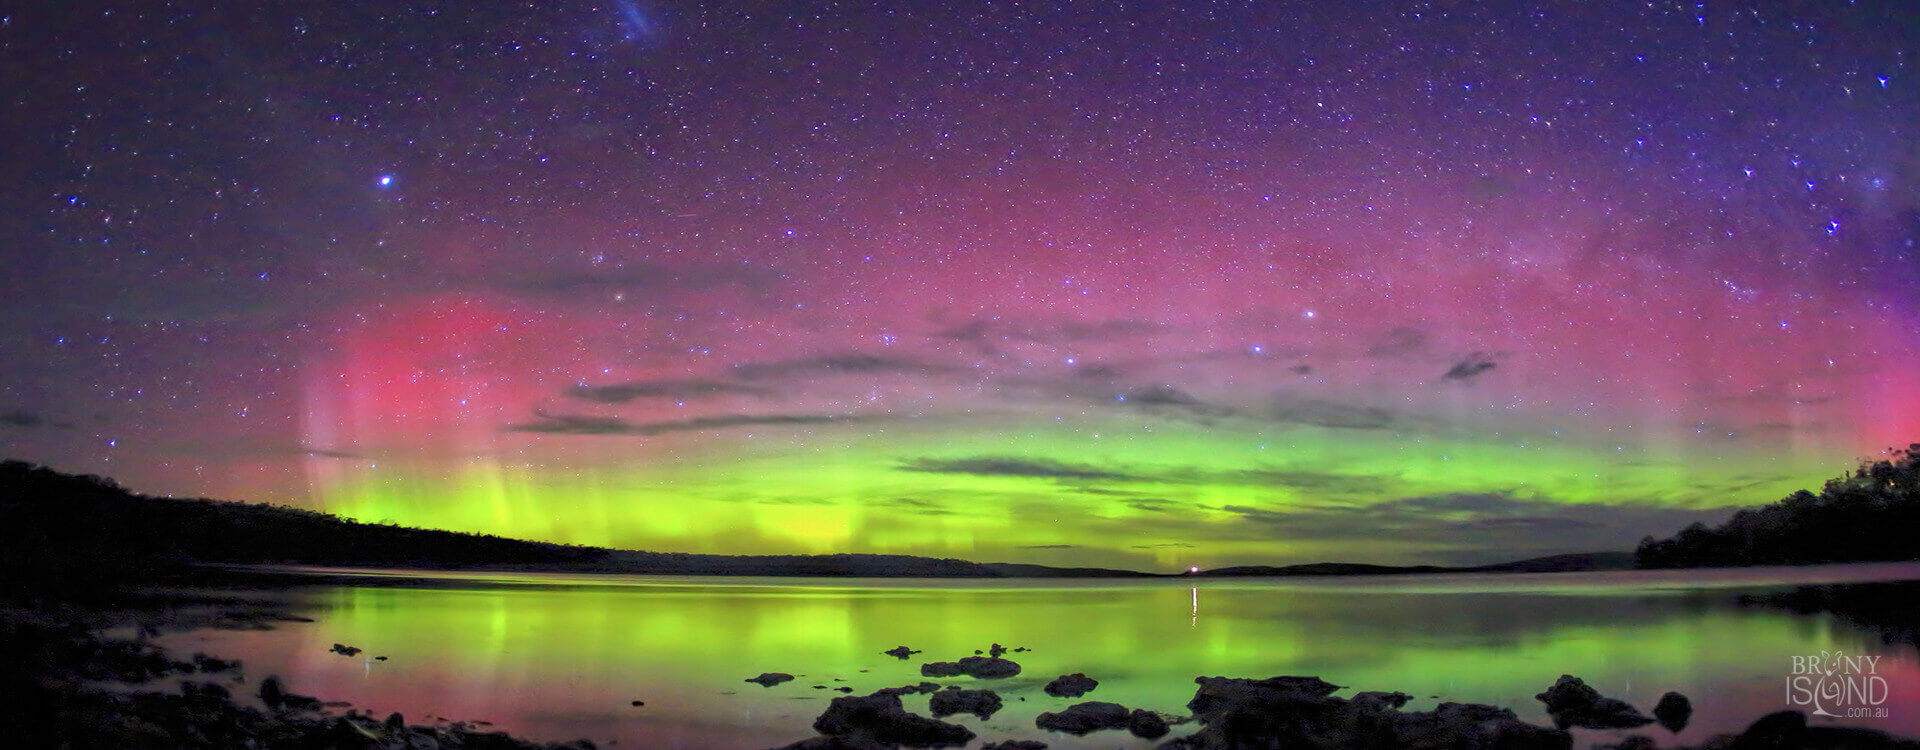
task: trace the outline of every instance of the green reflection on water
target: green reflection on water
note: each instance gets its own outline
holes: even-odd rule
[[[1544,724],[1533,695],[1563,673],[1578,674],[1604,692],[1647,708],[1667,689],[1691,695],[1698,712],[1685,742],[1736,729],[1760,715],[1783,708],[1780,687],[1790,655],[1827,651],[1881,653],[1911,672],[1914,655],[1822,618],[1733,606],[1731,593],[1589,590],[1585,593],[1357,590],[1236,583],[1193,587],[1152,584],[928,588],[899,586],[687,584],[439,589],[336,587],[317,591],[318,623],[235,637],[214,645],[260,669],[279,671],[298,689],[368,708],[497,721],[502,727],[553,739],[581,736],[647,747],[760,747],[799,739],[833,693],[813,685],[870,690],[920,681],[920,662],[961,657],[995,642],[1034,650],[1012,655],[1026,667],[1020,677],[992,682],[1009,707],[990,721],[962,719],[985,739],[1045,736],[1031,725],[1035,714],[1073,702],[1048,697],[1039,689],[1054,676],[1079,670],[1102,681],[1090,698],[1182,714],[1196,675],[1314,674],[1355,690],[1401,690],[1416,695],[1416,709],[1444,700],[1496,703]],[[1048,736],[1055,747],[1150,745],[1105,732],[1086,740]],[[391,661],[343,658],[324,653],[332,641],[355,645]],[[763,671],[793,672],[798,680],[768,689],[742,681]],[[878,652],[903,643],[926,652],[905,663]],[[1914,725],[1872,725],[1913,734]]]

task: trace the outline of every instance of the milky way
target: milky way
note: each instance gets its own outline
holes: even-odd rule
[[[152,492],[295,504],[363,519],[645,549],[739,553],[882,552],[1138,568],[1316,560],[1461,562],[1612,548],[1817,483],[1920,432],[1920,7],[1895,0],[1740,9],[1696,3],[496,3],[231,3],[192,1],[22,9],[0,20],[0,59],[7,70],[0,452]]]

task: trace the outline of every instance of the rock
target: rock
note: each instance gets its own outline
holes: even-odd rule
[[[1598,729],[1641,727],[1654,721],[1623,701],[1604,697],[1577,677],[1563,674],[1547,691],[1537,694],[1536,698],[1546,704],[1547,710],[1561,729],[1571,726]]]
[[[911,655],[921,653],[921,651],[911,649],[904,645],[902,645],[881,653],[892,656],[902,660],[908,659]]]
[[[930,682],[922,682],[917,685],[886,688],[876,691],[875,695],[889,694],[898,696],[902,695],[932,693],[939,691],[941,688],[938,684]]]
[[[1018,647],[1011,650],[1016,653],[1031,651],[1026,647]]]
[[[790,674],[782,673],[774,673],[768,672],[760,675],[754,678],[750,678],[743,681],[761,684],[763,687],[770,687],[782,683],[793,680],[794,676]]]
[[[1624,737],[1620,742],[1609,745],[1595,745],[1593,750],[1655,750],[1657,745],[1649,736],[1635,734]]]
[[[997,743],[984,744],[979,750],[1045,750],[1049,746],[1044,742],[1029,740],[1008,740]]]
[[[843,686],[834,688],[834,690],[844,693],[849,694],[853,692],[853,688]]]
[[[1691,718],[1692,709],[1689,699],[1680,693],[1671,691],[1662,695],[1652,712],[1661,726],[1676,734],[1684,729]]]
[[[645,706],[644,701],[638,700],[633,700],[630,704],[631,706],[636,707]]]
[[[967,690],[956,687],[951,687],[946,690],[932,693],[929,703],[930,710],[936,718],[943,717],[958,713],[971,713],[982,719],[988,719],[1003,706],[1001,698],[992,690]]]
[[[1119,729],[1128,727],[1131,715],[1127,709],[1119,704],[1104,702],[1085,702],[1071,706],[1060,712],[1044,712],[1036,718],[1036,727],[1079,735],[1102,729]]]
[[[283,685],[277,676],[270,675],[261,681],[258,690],[258,695],[264,704],[270,709],[277,710],[284,704],[286,695]]]
[[[333,643],[330,652],[346,656],[352,656],[357,655],[363,651],[359,648],[338,643]]]
[[[1142,709],[1136,709],[1129,715],[1127,727],[1130,733],[1137,737],[1148,739],[1156,739],[1166,735],[1170,730],[1168,723],[1156,713]]]
[[[969,656],[961,659],[957,662],[935,662],[923,664],[920,671],[924,677],[948,677],[964,675],[980,678],[1003,678],[1020,674],[1020,665],[1010,660],[995,657]]]
[[[931,662],[922,664],[921,669],[921,675],[928,677],[951,677],[960,676],[964,673],[958,662]]]
[[[1187,707],[1204,724],[1211,715],[1230,710],[1247,710],[1310,713],[1322,711],[1333,700],[1327,697],[1340,687],[1314,677],[1283,676],[1259,680],[1232,678],[1204,677],[1195,678],[1200,687]]]
[[[1091,691],[1097,686],[1098,682],[1082,673],[1076,673],[1069,675],[1063,675],[1057,678],[1044,687],[1044,692],[1051,696],[1069,698],[1079,697]]]
[[[897,695],[875,694],[867,696],[846,696],[834,698],[827,710],[816,719],[812,727],[821,734],[830,737],[850,737],[914,747],[939,747],[965,744],[975,736],[965,727],[906,712]]]
[[[997,658],[1008,652],[1007,648],[997,643],[992,643],[987,655]]]
[[[981,650],[977,649],[972,652],[976,655],[982,655],[984,652]]]
[[[390,658],[384,655],[380,655],[373,658],[377,661],[386,661]]]

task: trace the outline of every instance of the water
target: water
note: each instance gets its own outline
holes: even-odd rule
[[[1021,676],[1003,680],[939,679],[944,684],[986,683],[1002,695],[1007,707],[987,721],[955,716],[984,739],[1040,738],[1059,748],[1136,748],[1155,744],[1113,731],[1075,738],[1035,729],[1034,716],[1085,699],[1182,714],[1196,676],[1316,675],[1354,690],[1400,690],[1417,696],[1410,709],[1425,709],[1442,700],[1491,703],[1512,708],[1526,720],[1550,724],[1533,695],[1567,672],[1646,711],[1668,689],[1687,694],[1696,708],[1692,725],[1676,738],[1656,725],[1640,730],[1661,741],[1696,743],[1788,706],[1792,657],[1838,652],[1879,657],[1875,671],[1891,693],[1882,705],[1890,715],[1838,721],[1920,737],[1920,670],[1916,650],[1832,617],[1737,604],[1737,595],[1817,582],[1920,579],[1920,565],[1873,565],[1812,568],[1531,575],[1463,575],[1328,579],[943,581],[554,576],[441,576],[434,588],[368,584],[316,586],[289,593],[314,621],[263,631],[196,631],[166,636],[165,646],[242,659],[253,679],[278,673],[294,691],[347,702],[381,716],[397,710],[417,724],[431,717],[489,721],[499,728],[544,740],[591,739],[605,747],[691,748],[770,747],[811,736],[810,723],[837,692],[812,686],[851,687],[856,693],[920,682],[920,662],[956,659],[995,642],[1032,650],[1009,655],[1025,667]],[[1101,685],[1081,700],[1052,699],[1040,690],[1053,676],[1084,671]],[[798,679],[769,689],[743,681],[764,671],[793,673]],[[880,653],[899,644],[925,651],[907,662]],[[328,653],[335,641],[366,649],[354,658]],[[926,714],[925,696],[910,696],[908,709]],[[1584,732],[1579,746],[1617,734]]]

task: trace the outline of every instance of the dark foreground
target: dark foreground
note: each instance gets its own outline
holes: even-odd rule
[[[272,675],[247,675],[244,665],[201,654],[166,654],[146,640],[164,629],[209,627],[262,628],[301,617],[263,598],[175,593],[117,594],[80,601],[13,600],[0,613],[0,711],[9,746],[60,748],[281,748],[358,750],[376,748],[592,748],[587,740],[555,745],[516,738],[479,722],[386,715],[301,694]],[[835,698],[811,726],[815,735],[787,746],[794,749],[930,747],[1041,748],[1049,736],[1101,732],[1161,741],[1160,748],[1180,750],[1261,748],[1463,750],[1572,749],[1571,727],[1629,730],[1617,748],[1672,747],[1660,741],[1684,726],[1692,709],[1687,697],[1671,693],[1643,714],[1642,709],[1599,694],[1575,677],[1565,676],[1538,695],[1557,726],[1539,726],[1520,720],[1509,707],[1446,702],[1429,711],[1402,710],[1412,697],[1402,693],[1367,692],[1340,699],[1337,686],[1313,676],[1259,679],[1200,677],[1186,715],[1168,715],[1090,699],[1039,716],[1027,737],[979,738],[968,728],[942,719],[963,712],[987,718],[1002,704],[992,689],[945,688],[930,682]],[[1698,747],[1734,750],[1769,748],[1920,749],[1920,744],[1866,729],[1809,726],[1805,714],[1788,711],[1763,716],[1738,735],[1716,737]],[[920,665],[924,676],[970,675],[981,685],[1019,672],[1018,654],[997,646],[988,655]],[[1080,698],[1098,689],[1098,675],[1062,675],[1046,688],[1050,696]],[[901,697],[928,694],[929,717],[908,711]]]

